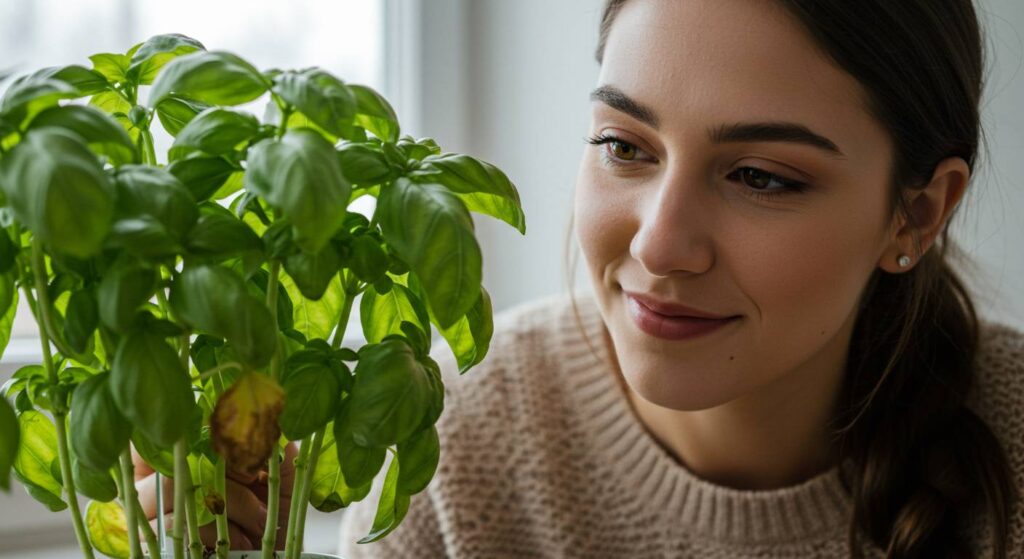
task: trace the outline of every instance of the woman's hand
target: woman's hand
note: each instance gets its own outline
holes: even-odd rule
[[[228,470],[226,484],[226,493],[229,534],[232,550],[260,550],[267,514],[267,473],[262,471],[258,476],[249,476]],[[294,461],[298,453],[296,445],[290,442],[285,448],[285,457],[280,468],[281,480],[276,549],[283,551],[295,473]],[[135,470],[135,482],[143,512],[156,530],[156,496],[154,471],[132,448],[132,453]],[[210,523],[199,528],[200,537],[205,547],[213,549],[217,541],[216,524]],[[163,476],[161,480],[164,488],[163,506],[165,514],[173,511],[173,479]],[[168,515],[165,522],[167,533],[171,534],[172,522]]]

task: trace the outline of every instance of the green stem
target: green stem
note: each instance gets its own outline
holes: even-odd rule
[[[269,460],[268,479],[267,518],[262,544],[262,559],[274,559],[278,527],[278,514],[280,503],[280,464],[281,460],[279,444],[275,441],[273,446],[274,450]],[[270,275],[267,288],[267,305],[272,318],[272,328],[275,334],[275,344],[274,353],[271,363],[271,377],[275,382],[280,381],[281,345],[278,339],[277,304],[280,264],[278,260],[271,260]]]
[[[217,490],[224,502],[224,509],[221,514],[215,515],[217,532],[216,553],[218,559],[227,559],[230,548],[230,539],[228,521],[228,501],[226,491],[226,461],[222,458],[216,463],[216,477],[215,482]]]
[[[242,364],[235,362],[226,362],[209,369],[197,377],[193,377],[192,381],[202,381],[207,379],[216,374],[229,369],[242,369]]]
[[[184,537],[185,531],[185,520],[180,513],[185,510],[186,484],[182,481],[191,475],[187,460],[187,450],[184,437],[174,445],[174,506],[173,527],[171,537],[173,544],[175,559],[184,559],[185,555]]]
[[[162,551],[160,546],[158,537],[150,523],[140,514],[137,522],[143,533],[150,556],[154,558],[160,557]],[[136,491],[132,491],[135,495],[134,504],[138,512],[143,510]]]
[[[298,559],[298,557],[304,547],[305,522],[312,485],[312,480],[320,454],[325,433],[326,427],[323,427],[313,435],[312,448],[310,452],[308,465],[302,481],[301,490],[298,494],[300,502],[299,507],[299,517],[297,525],[297,551],[294,559]]]
[[[140,139],[142,139],[143,147],[143,163],[150,165],[157,165],[157,160],[155,152],[153,136],[148,129],[143,129],[140,134]]]
[[[216,465],[215,488],[223,500],[223,509],[220,514],[215,515],[217,533],[216,552],[218,559],[227,559],[230,548],[230,537],[228,519],[228,502],[226,490],[227,482],[226,460],[221,456]],[[212,370],[208,373],[218,372],[212,379],[215,395],[218,399],[225,389],[222,375],[217,371]]]
[[[195,490],[191,474],[187,461],[187,452],[184,437],[175,445],[176,469],[176,481],[175,486],[177,491],[180,480],[185,494],[184,508],[189,535],[189,543],[191,559],[202,559],[204,555],[204,548],[199,535],[198,514],[196,507]],[[181,370],[189,378],[189,354],[190,334],[186,331],[179,337],[179,354]],[[185,464],[182,477],[178,478],[178,452],[179,444]],[[176,529],[178,525],[177,517],[181,509],[176,507]]]
[[[307,437],[302,440],[298,456],[295,462],[295,475],[293,483],[292,499],[290,504],[289,519],[286,534],[285,559],[293,559],[296,555],[296,530],[299,513],[298,508],[301,500],[302,482],[307,465],[311,444],[311,438]]]
[[[90,559],[94,557],[92,548],[87,535],[78,502],[72,473],[65,421],[67,413],[66,402],[62,397],[53,398],[53,415],[58,443],[58,455],[63,483],[77,539],[84,557]],[[32,239],[32,267],[39,300],[37,322],[39,329],[43,359],[53,395],[60,394],[58,374],[54,367],[45,323],[50,321],[49,315],[50,303],[48,296],[45,272],[45,263],[41,246],[37,239]]]
[[[280,446],[275,442],[274,449],[269,461],[268,476],[268,495],[267,520],[262,542],[262,559],[274,559],[274,551],[276,547],[276,538],[280,500],[280,465],[281,461]]]
[[[349,278],[342,270],[345,293],[345,300],[341,315],[331,341],[331,344],[334,349],[340,348],[349,321],[354,299],[359,292],[356,288],[358,281],[350,283]]]
[[[130,450],[126,449],[120,456],[120,466],[122,478],[122,500],[126,517],[126,523],[131,559],[142,559],[142,549],[139,537],[138,522],[139,522],[138,513],[135,504],[138,498],[134,483],[134,469],[130,454]]]

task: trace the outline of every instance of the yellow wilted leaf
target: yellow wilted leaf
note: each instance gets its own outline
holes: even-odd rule
[[[105,503],[90,500],[86,508],[85,522],[90,541],[97,550],[110,557],[128,559],[130,554],[126,519],[124,511],[116,501]]]
[[[284,405],[284,391],[277,382],[263,374],[250,371],[241,376],[220,398],[211,417],[212,444],[215,451],[225,458],[230,468],[249,475],[256,475],[269,458],[281,434],[278,419]]]

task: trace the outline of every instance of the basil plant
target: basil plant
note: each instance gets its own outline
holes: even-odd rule
[[[287,441],[300,441],[284,556],[299,557],[307,508],[331,512],[365,498],[388,453],[393,454],[371,531],[360,543],[382,539],[401,523],[413,496],[425,490],[435,473],[440,451],[436,424],[445,404],[439,365],[430,357],[433,325],[450,347],[463,374],[484,359],[493,329],[491,301],[482,284],[482,256],[470,211],[494,216],[526,234],[518,192],[501,169],[466,155],[443,153],[435,141],[402,136],[394,110],[380,94],[366,86],[349,84],[319,68],[261,71],[232,52],[210,51],[193,38],[171,33],[153,37],[125,52],[92,55],[92,68],[76,65],[46,68],[12,81],[0,104],[0,340],[6,348],[19,297],[28,301],[41,337],[42,363],[23,367],[4,385],[0,406],[0,488],[9,489],[11,475],[52,512],[69,509],[83,557],[160,555],[159,541],[142,513],[135,488],[131,447],[160,474],[174,478],[173,558],[205,556],[197,528],[214,521],[218,529],[217,556],[228,557],[225,473],[268,471],[269,492],[262,558],[270,559],[277,544],[281,460]],[[341,346],[352,310],[358,304],[366,346]],[[151,130],[157,123],[174,138],[164,160],[158,159]],[[372,218],[348,208],[363,195],[377,199]],[[265,99],[263,118],[234,107]],[[91,500],[81,513],[78,494]]]

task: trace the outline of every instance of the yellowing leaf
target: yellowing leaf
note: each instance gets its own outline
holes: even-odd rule
[[[215,451],[225,458],[230,468],[251,475],[256,475],[269,458],[280,436],[278,420],[284,404],[284,392],[279,384],[266,375],[250,371],[242,375],[220,398],[211,417],[212,444]]]
[[[130,553],[126,517],[123,510],[116,500],[106,503],[91,501],[87,504],[85,521],[90,541],[97,550],[105,555],[118,559],[129,559]]]

